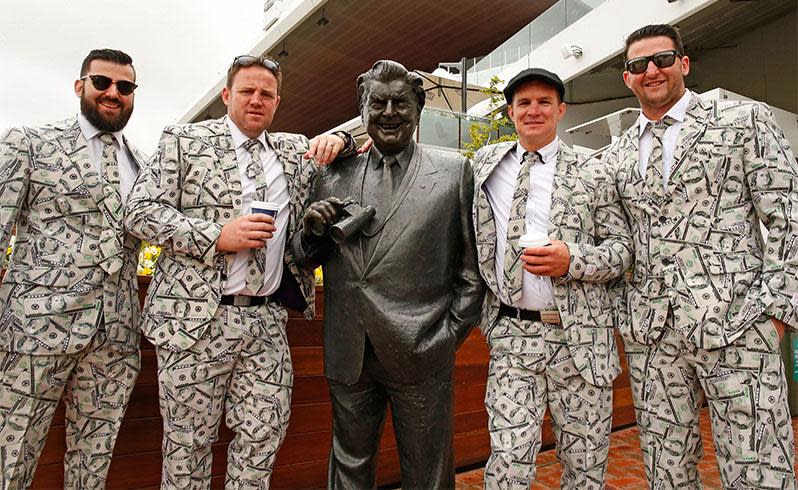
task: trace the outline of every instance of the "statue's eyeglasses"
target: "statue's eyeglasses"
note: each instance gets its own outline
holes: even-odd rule
[[[119,93],[126,96],[132,94],[138,86],[136,83],[130,81],[122,80],[114,81],[109,77],[102,75],[98,75],[87,75],[80,78],[80,80],[90,79],[94,88],[100,91],[105,91],[113,84],[115,84]]]
[[[257,57],[249,55],[241,55],[234,58],[233,66],[237,65],[243,67],[247,67],[259,64],[276,74],[280,71],[280,65],[276,61],[264,56],[262,57]]]
[[[675,50],[669,50],[656,53],[650,56],[639,57],[628,60],[625,65],[628,72],[634,74],[643,74],[648,68],[649,62],[653,62],[656,67],[661,69],[672,66],[675,62],[677,57],[682,56]]]

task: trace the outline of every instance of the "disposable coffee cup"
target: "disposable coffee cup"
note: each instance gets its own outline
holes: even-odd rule
[[[276,219],[277,214],[279,209],[279,205],[277,203],[265,201],[253,201],[251,207],[251,211],[253,214],[257,213],[264,214],[268,215]]]
[[[548,235],[539,235],[525,234],[520,237],[518,242],[520,247],[524,249],[532,247],[541,247],[545,246],[550,245],[550,241]]]

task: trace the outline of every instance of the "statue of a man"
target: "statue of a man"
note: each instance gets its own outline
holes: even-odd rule
[[[369,151],[323,170],[313,203],[304,216],[303,233],[294,240],[295,253],[310,267],[323,263],[325,287],[324,356],[333,409],[333,441],[329,466],[329,488],[374,488],[377,456],[387,405],[391,405],[400,458],[403,488],[451,488],[455,484],[452,440],[453,372],[455,352],[479,317],[483,286],[478,271],[472,217],[473,174],[468,160],[457,153],[429,149],[415,143],[413,139],[425,100],[421,77],[395,62],[382,60],[357,80],[361,116],[374,145]],[[330,226],[350,216],[357,216],[371,205],[376,215],[364,214],[365,225],[349,235],[330,233]]]

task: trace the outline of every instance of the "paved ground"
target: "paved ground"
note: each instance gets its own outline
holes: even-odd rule
[[[612,433],[607,478],[607,489],[643,489],[647,487],[640,449],[637,427],[632,427]],[[702,435],[704,443],[704,456],[699,466],[703,484],[706,489],[722,489],[717,467],[710,427],[708,408],[702,411],[701,421]],[[558,489],[561,470],[553,449],[539,453],[537,478],[533,490]],[[456,488],[461,490],[482,488],[483,468],[458,474],[456,481]],[[798,417],[793,417],[793,431],[798,434]]]

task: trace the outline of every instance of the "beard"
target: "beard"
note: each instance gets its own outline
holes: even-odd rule
[[[80,104],[81,112],[93,126],[102,131],[115,132],[122,130],[126,125],[132,114],[134,106],[132,100],[127,108],[124,107],[124,103],[120,100],[109,97],[100,97],[94,101],[89,100],[84,93],[80,99]],[[102,115],[96,105],[103,100],[111,100],[119,103],[123,108],[119,115],[113,118],[108,118]]]

